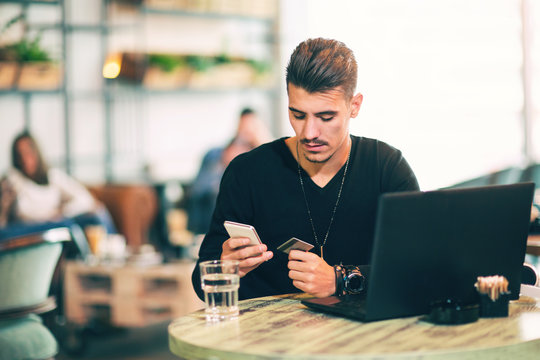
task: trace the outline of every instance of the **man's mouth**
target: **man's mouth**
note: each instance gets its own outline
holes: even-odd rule
[[[311,152],[316,152],[321,150],[326,144],[324,143],[316,143],[310,142],[312,143],[303,143],[304,148],[308,151]]]

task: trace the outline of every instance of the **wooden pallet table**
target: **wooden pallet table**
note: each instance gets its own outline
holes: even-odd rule
[[[80,262],[67,262],[65,269],[64,300],[66,317],[69,322],[81,325],[87,324],[91,320],[96,318],[109,321],[111,325],[122,327],[141,327],[173,319],[204,307],[204,303],[196,296],[191,283],[191,275],[195,262],[184,262],[142,267],[126,265],[122,266],[116,266],[103,264],[91,265]]]

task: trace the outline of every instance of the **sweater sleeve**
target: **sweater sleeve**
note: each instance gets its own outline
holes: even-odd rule
[[[408,163],[403,156],[401,151],[394,148],[388,145],[380,143],[382,147],[380,150],[382,155],[380,158],[381,180],[381,186],[382,192],[416,191],[419,190],[419,185],[416,176]]]
[[[223,225],[224,221],[228,220],[247,224],[251,223],[253,214],[252,205],[249,199],[248,192],[246,175],[238,174],[235,158],[231,163],[224,173],[221,181],[219,193],[216,202],[216,206],[214,211],[209,229],[201,245],[198,261],[192,275],[192,281],[193,287],[200,299],[205,298],[200,285],[200,279],[199,264],[204,261],[220,259],[222,251],[222,245],[229,237]]]
[[[87,189],[81,184],[73,178],[57,169],[50,169],[50,181],[52,186],[56,186],[60,191],[62,204],[61,203],[62,214],[67,217],[70,217],[82,214],[93,210],[95,206],[95,200]]]

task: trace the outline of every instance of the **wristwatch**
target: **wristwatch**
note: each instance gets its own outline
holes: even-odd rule
[[[355,267],[345,267],[346,271],[344,282],[344,289],[346,293],[351,294],[357,294],[362,292],[365,288],[366,282],[366,278],[360,271],[358,267],[354,266]]]

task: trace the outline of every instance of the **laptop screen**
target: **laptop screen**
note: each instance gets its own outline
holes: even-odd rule
[[[525,255],[528,224],[534,188],[533,182],[516,184],[459,189],[451,189],[423,192],[392,193],[380,196],[367,298],[366,320],[400,317],[427,313],[431,302],[450,298],[466,303],[473,302],[477,294],[474,285],[478,276],[503,275],[508,279],[512,298],[518,299],[521,279],[521,270]]]

